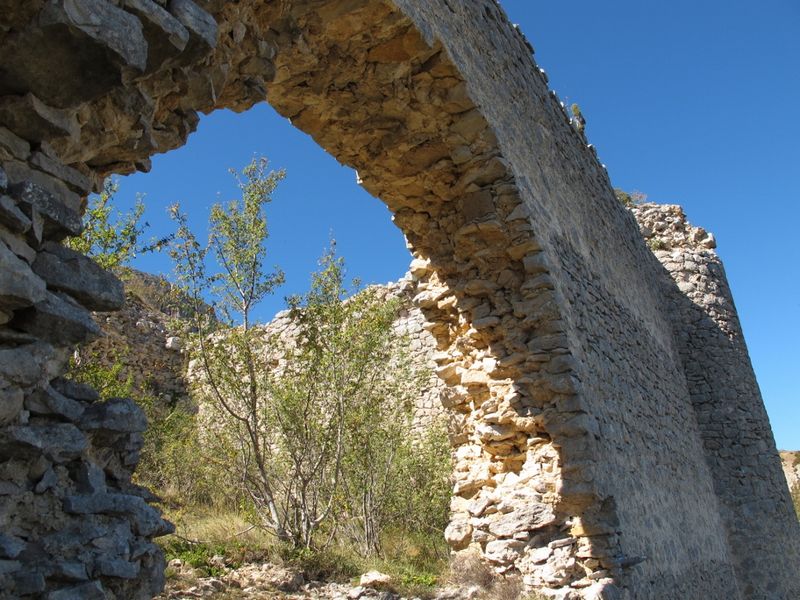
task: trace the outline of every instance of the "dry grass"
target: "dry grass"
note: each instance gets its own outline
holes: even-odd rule
[[[521,578],[517,575],[505,576],[497,574],[486,562],[482,560],[477,552],[461,552],[451,562],[449,575],[447,579],[448,583],[456,586],[467,587],[476,586],[481,589],[480,597],[484,600],[546,600],[545,596],[534,592],[526,594]]]

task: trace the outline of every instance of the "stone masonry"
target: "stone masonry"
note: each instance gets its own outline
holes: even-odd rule
[[[654,598],[785,599],[799,597],[800,534],[723,270],[702,236],[676,248],[664,239],[666,270],[648,249],[632,214],[617,203],[604,168],[568,117],[532,58],[533,48],[492,0],[32,0],[0,0],[0,540],[0,589],[7,597],[86,598],[147,598],[161,588],[163,559],[151,539],[170,530],[131,479],[145,422],[131,401],[98,401],[93,393],[62,378],[71,348],[98,334],[88,311],[120,308],[124,296],[117,280],[59,243],[80,231],[86,195],[109,174],[148,170],[150,156],[183,145],[202,113],[225,107],[242,111],[265,99],[342,163],[356,169],[364,187],[388,205],[415,255],[416,301],[436,342],[437,373],[447,385],[447,407],[463,424],[453,452],[468,469],[457,471],[448,539],[455,549],[476,549],[502,570],[521,573],[526,583],[558,598]]]

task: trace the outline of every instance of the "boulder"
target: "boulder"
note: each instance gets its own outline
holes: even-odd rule
[[[377,590],[391,590],[393,582],[391,576],[377,571],[373,570],[361,575],[359,582],[360,586]]]

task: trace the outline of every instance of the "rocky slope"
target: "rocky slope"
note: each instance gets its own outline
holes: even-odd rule
[[[780,454],[783,468],[790,490],[800,485],[800,451],[781,451]]]

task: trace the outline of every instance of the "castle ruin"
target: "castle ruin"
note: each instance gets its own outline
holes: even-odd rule
[[[163,557],[152,539],[170,530],[144,490],[130,482],[145,425],[142,413],[126,401],[97,402],[96,392],[63,378],[70,350],[98,333],[89,311],[118,309],[125,295],[117,279],[58,242],[80,232],[85,199],[109,175],[148,169],[150,156],[182,145],[203,114],[222,107],[242,111],[265,99],[342,163],[356,169],[366,189],[387,204],[416,257],[411,270],[419,288],[415,300],[436,343],[437,373],[448,386],[447,409],[460,420],[452,520],[445,534],[454,550],[476,547],[501,570],[519,572],[527,584],[561,598],[697,598],[786,600],[799,597],[800,533],[725,276],[708,234],[640,206],[639,221],[615,199],[606,171],[567,117],[532,58],[533,49],[494,0],[28,0],[0,0],[0,524],[0,594],[24,598],[149,598],[163,585]],[[644,240],[662,238],[655,256]]]

